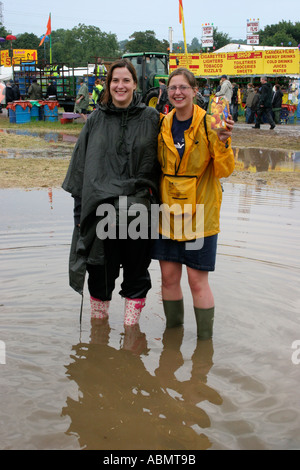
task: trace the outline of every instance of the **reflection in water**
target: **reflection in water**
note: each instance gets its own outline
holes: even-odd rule
[[[272,170],[285,171],[299,171],[300,169],[297,155],[300,153],[296,152],[274,149],[246,148],[234,148],[235,160],[235,169],[238,171],[245,171],[260,172]]]
[[[299,394],[300,365],[292,363],[292,344],[300,339],[299,300],[300,219],[300,191],[225,182],[221,215],[221,231],[218,244],[217,267],[211,278],[217,308],[213,342],[196,342],[194,313],[186,275],[182,278],[186,310],[183,341],[181,328],[164,332],[164,318],[159,294],[161,282],[159,263],[152,263],[150,269],[153,284],[141,321],[141,329],[124,330],[120,314],[124,305],[116,295],[108,324],[90,323],[89,308],[84,306],[83,324],[78,341],[80,297],[69,288],[67,268],[72,227],[73,199],[62,190],[48,188],[38,191],[0,190],[1,225],[0,232],[1,279],[0,286],[0,340],[6,344],[6,365],[0,365],[1,383],[1,416],[0,439],[2,449],[24,450],[75,449],[234,449],[300,449],[300,421]]]
[[[300,152],[295,152],[286,150],[261,148],[237,148],[233,148],[235,156],[235,169],[238,171],[245,171],[260,172],[272,170],[283,171],[300,171]],[[64,132],[33,132],[27,129],[3,129],[2,132],[9,134],[23,135],[42,138],[49,143],[61,143],[59,142],[74,144],[77,142],[78,136]],[[9,151],[5,149],[0,150],[0,156],[8,158],[19,158],[23,156],[18,149],[9,149]],[[40,157],[51,157],[52,155],[43,150],[43,155],[39,154]],[[34,150],[32,156],[36,156]],[[60,157],[66,157],[63,153]]]
[[[77,435],[82,449],[208,449],[212,444],[201,430],[210,426],[209,416],[199,406],[205,399],[216,405],[222,404],[222,399],[216,391],[206,385],[207,375],[212,365],[213,348],[212,341],[198,342],[192,357],[192,368],[191,377],[187,380],[181,381],[176,378],[175,373],[184,363],[180,349],[183,337],[183,328],[177,328],[165,331],[163,339],[163,350],[160,357],[159,365],[154,374],[148,372],[142,359],[148,352],[145,334],[141,332],[139,326],[126,328],[119,349],[109,346],[109,340],[111,329],[107,320],[92,320],[90,343],[79,343],[73,347],[72,362],[66,367],[68,378],[78,384],[78,400],[68,397],[61,414],[70,416],[71,422],[67,434]]]

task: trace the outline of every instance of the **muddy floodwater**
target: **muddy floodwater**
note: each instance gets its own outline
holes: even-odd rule
[[[60,189],[26,191],[14,189],[0,190],[1,223],[0,234],[1,281],[0,288],[0,348],[1,406],[0,449],[111,449],[189,450],[300,449],[300,321],[299,317],[300,191],[270,188],[265,185],[234,184],[225,181],[224,188],[216,271],[209,276],[215,297],[216,311],[213,341],[197,342],[192,302],[184,272],[185,327],[165,331],[165,324],[160,295],[160,274],[157,262],[151,264],[152,287],[138,328],[125,331],[123,324],[123,302],[115,288],[109,321],[90,323],[87,287],[84,296],[82,326],[79,322],[81,297],[69,288],[67,267],[72,227],[72,198]]]

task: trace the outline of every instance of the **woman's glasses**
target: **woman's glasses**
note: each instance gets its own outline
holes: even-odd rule
[[[185,85],[181,85],[179,86],[173,86],[167,87],[168,92],[172,92],[172,93],[176,91],[178,88],[180,92],[184,92],[193,87]]]

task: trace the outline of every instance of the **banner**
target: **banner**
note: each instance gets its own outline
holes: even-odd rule
[[[207,36],[212,37],[213,35],[213,26],[202,26],[202,36]]]
[[[277,49],[275,50],[264,50],[220,53],[188,54],[187,57],[183,54],[170,54],[170,72],[179,67],[186,67],[197,76],[207,76],[218,77],[224,74],[231,76],[270,75],[296,75],[300,73],[299,64],[300,53],[297,48],[284,50]]]
[[[248,21],[247,22],[247,33],[250,34],[254,34],[259,32],[259,21],[254,21],[256,20],[250,21],[252,20]]]
[[[264,74],[264,66],[263,51],[245,51],[247,52],[227,53],[226,72],[224,72],[228,75],[260,75]]]
[[[38,60],[37,51],[38,50],[20,49],[13,49],[13,65],[20,65],[22,60],[22,62],[31,62],[36,61]],[[11,61],[8,50],[2,50],[0,51],[1,55],[1,65],[5,67],[10,67],[12,66]]]
[[[259,43],[259,35],[248,35],[247,33],[247,45],[258,45]]]
[[[38,61],[37,50],[21,49],[23,50],[18,49],[14,49],[13,52],[13,61],[14,65],[17,65],[21,64],[21,60],[22,62],[29,61],[27,62]]]
[[[201,42],[202,40],[202,47],[204,48],[208,48],[213,47],[213,37],[202,37]]]
[[[268,75],[279,74],[299,74],[299,49],[283,49],[281,50],[274,50],[264,51],[264,74]]]
[[[9,56],[9,51],[7,50],[1,50],[0,52],[1,62],[1,66],[6,67],[11,67],[11,60]]]

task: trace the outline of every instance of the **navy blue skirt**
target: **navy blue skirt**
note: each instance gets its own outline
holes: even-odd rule
[[[187,242],[182,242],[162,237],[154,241],[154,242],[151,254],[152,259],[174,262],[183,264],[194,269],[205,271],[214,271],[216,258],[218,234]]]

